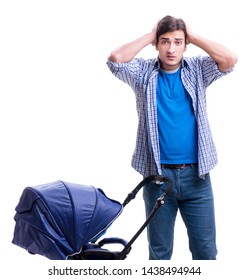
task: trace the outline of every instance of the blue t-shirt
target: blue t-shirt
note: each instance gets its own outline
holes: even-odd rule
[[[197,126],[192,105],[192,99],[184,87],[181,80],[181,68],[179,68],[175,71],[169,71],[160,70],[158,75],[157,94],[157,103],[158,125],[159,136],[160,154],[161,164],[175,164],[198,163],[198,157]]]

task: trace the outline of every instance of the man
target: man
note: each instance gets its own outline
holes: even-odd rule
[[[217,163],[217,156],[208,121],[206,106],[206,88],[214,81],[232,71],[238,57],[225,47],[202,37],[194,33],[187,27],[182,19],[166,16],[155,26],[151,32],[114,50],[110,55],[107,64],[114,75],[118,78],[131,86],[135,93],[139,121],[138,126],[136,148],[132,160],[132,166],[144,176],[155,174],[163,175],[172,179],[175,188],[165,204],[159,211],[148,227],[149,259],[171,260],[173,250],[174,230],[175,220],[178,208],[186,226],[189,240],[189,246],[193,259],[206,260],[215,260],[217,253],[213,194],[209,173]],[[148,216],[154,205],[156,200],[161,194],[165,187],[152,183],[144,187],[144,196],[146,213]],[[141,50],[150,44],[154,44],[158,53],[158,58],[147,60],[135,57]],[[207,55],[188,58],[183,56],[187,44],[192,44],[205,51]]]

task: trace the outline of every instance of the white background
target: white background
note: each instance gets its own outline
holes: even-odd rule
[[[211,172],[215,197],[217,231],[218,261],[211,265],[210,272],[219,262],[222,276],[243,273],[248,255],[249,244],[248,239],[248,156],[248,81],[246,69],[248,58],[246,51],[248,44],[248,25],[245,1],[188,1],[184,0],[174,1],[159,0],[151,1],[118,0],[66,1],[47,0],[39,1],[6,1],[0,2],[0,176],[2,185],[0,210],[1,228],[0,239],[1,269],[6,268],[9,274],[26,279],[40,273],[45,274],[40,265],[47,262],[44,257],[30,255],[24,250],[12,244],[15,208],[25,187],[54,181],[59,179],[74,183],[87,184],[102,188],[108,196],[121,202],[142,178],[130,165],[131,158],[135,145],[137,121],[134,95],[131,89],[112,75],[106,65],[107,57],[113,49],[150,31],[158,19],[168,14],[183,18],[196,33],[225,45],[238,54],[239,60],[233,73],[219,80],[208,88],[208,109],[210,121],[219,156],[219,165]],[[140,192],[109,230],[105,236],[117,236],[129,240],[144,221],[144,207]],[[175,233],[175,243],[172,265],[176,262],[183,265],[191,261],[186,231],[180,218],[178,216]],[[135,243],[126,261],[131,265],[144,262],[148,259],[146,233],[145,231]],[[138,55],[146,58],[155,57],[157,53],[153,46],[149,46]],[[202,53],[200,49],[189,45],[186,56]]]

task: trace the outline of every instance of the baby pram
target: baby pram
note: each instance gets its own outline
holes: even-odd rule
[[[90,186],[69,183],[62,181],[58,181],[33,187],[28,187],[24,189],[19,202],[16,208],[16,213],[14,217],[16,223],[12,243],[26,249],[29,253],[41,255],[53,260],[124,260],[129,253],[132,245],[151,220],[172,190],[172,183],[169,178],[162,176],[149,176],[142,180],[136,187],[127,197],[122,204],[107,197],[101,189]],[[159,184],[165,184],[165,192],[159,197],[155,203],[154,209],[141,227],[129,242],[121,238],[105,238],[98,242],[98,239],[105,233],[108,228],[121,213],[123,209],[131,200],[135,198],[139,190],[146,184],[153,181]],[[122,246],[122,251],[111,251],[103,247],[110,244],[118,244]]]

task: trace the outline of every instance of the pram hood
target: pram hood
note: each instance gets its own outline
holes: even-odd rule
[[[24,189],[17,206],[14,218],[16,222],[14,231],[13,244],[17,245],[27,250],[31,253],[42,255],[50,259],[57,260],[67,259],[71,255],[78,253],[81,249],[83,245],[98,238],[122,212],[123,206],[118,202],[107,197],[102,190],[94,187],[70,183],[62,181],[57,181],[50,183],[41,185],[34,187],[28,187]]]

